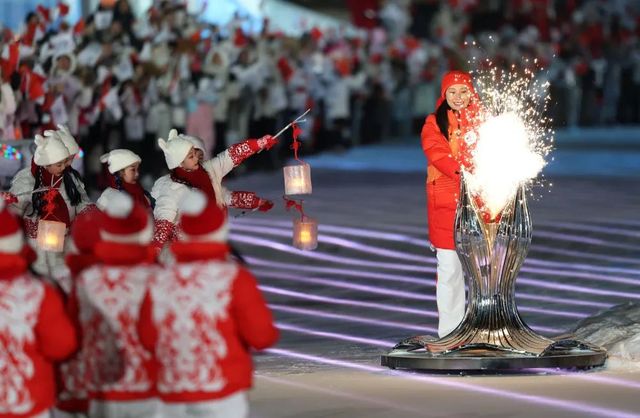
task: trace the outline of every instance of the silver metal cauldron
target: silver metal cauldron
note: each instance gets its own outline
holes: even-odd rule
[[[415,336],[401,341],[387,354],[382,356],[382,365],[392,368],[443,370],[490,370],[534,368],[589,368],[603,365],[607,357],[605,349],[578,341],[570,334],[549,339],[536,333],[524,323],[518,311],[515,300],[515,280],[531,245],[532,227],[524,186],[519,189],[514,198],[502,212],[498,221],[485,224],[462,178],[455,224],[455,237],[456,249],[462,265],[468,288],[468,303],[465,315],[458,327],[445,337],[440,339],[430,336]]]

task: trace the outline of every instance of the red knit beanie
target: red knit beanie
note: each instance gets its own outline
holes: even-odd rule
[[[460,84],[466,85],[471,90],[471,94],[475,96],[475,91],[470,74],[466,72],[454,70],[448,72],[443,76],[441,84],[441,94],[438,100],[436,106],[436,110],[446,99],[446,93],[447,89],[453,85]]]
[[[74,244],[80,254],[91,254],[95,245],[100,239],[100,225],[103,215],[97,208],[89,210],[86,210],[77,215],[71,227],[71,237]]]
[[[153,235],[153,224],[146,208],[139,203],[135,201],[127,194],[120,192],[116,192],[104,209],[99,228],[102,241],[143,245],[151,243]]]
[[[186,241],[198,241],[219,242],[226,243],[228,239],[229,227],[226,211],[217,206],[214,200],[209,199],[201,192],[197,190],[192,190],[183,199],[180,206],[180,210],[181,214],[180,219],[181,240]]]

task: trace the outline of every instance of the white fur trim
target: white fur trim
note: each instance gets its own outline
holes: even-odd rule
[[[145,227],[142,231],[127,235],[113,234],[103,230],[100,230],[100,236],[103,241],[120,243],[129,244],[148,244],[152,241],[154,232],[153,228],[153,224],[149,218]]]
[[[14,254],[19,253],[22,249],[24,245],[24,239],[23,232],[19,228],[16,232],[8,236],[0,237],[0,253],[5,253]]]
[[[114,193],[104,210],[107,215],[114,218],[123,219],[127,217],[131,212],[133,208],[134,204],[133,200],[131,197],[124,193],[118,191]]]
[[[202,213],[205,209],[208,201],[206,196],[201,191],[197,190],[190,190],[183,199],[180,203],[180,212],[192,216],[196,216]]]

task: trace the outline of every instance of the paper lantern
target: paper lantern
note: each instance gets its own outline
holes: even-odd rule
[[[38,224],[37,239],[37,244],[39,248],[45,251],[58,252],[62,252],[64,247],[64,242],[66,230],[66,224],[61,222],[45,220],[40,220]]]
[[[310,166],[305,163],[303,164],[298,164],[283,167],[284,176],[285,190],[285,195],[295,195],[312,194],[312,188]]]
[[[317,248],[318,225],[316,220],[306,217],[302,218],[304,219],[295,219],[293,227],[293,246],[302,250],[313,250]]]

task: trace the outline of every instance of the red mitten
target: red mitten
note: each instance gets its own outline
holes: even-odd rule
[[[260,198],[253,192],[241,191],[234,191],[231,195],[231,201],[229,206],[239,209],[253,209],[258,208],[260,202]]]
[[[259,145],[262,150],[270,150],[274,145],[278,143],[278,139],[270,135],[266,135],[257,140]]]
[[[249,139],[234,145],[228,148],[228,153],[233,162],[235,168],[236,167],[249,157],[265,149],[269,149],[277,143],[277,139],[272,137],[271,135],[266,135],[259,139]]]
[[[4,201],[6,205],[9,205],[13,203],[17,203],[18,202],[18,198],[13,193],[7,192],[0,192],[0,200]]]
[[[266,212],[272,209],[274,205],[274,204],[272,201],[264,199],[260,199],[260,202],[258,206],[258,210],[262,212]]]
[[[175,238],[175,231],[174,224],[167,220],[159,219],[155,219],[154,237],[152,243],[152,245],[159,249],[163,247],[166,242],[172,242]]]
[[[273,202],[265,199],[259,198],[254,192],[240,191],[232,191],[230,206],[237,209],[243,209],[258,210],[262,212],[265,212],[269,210],[273,207]]]

